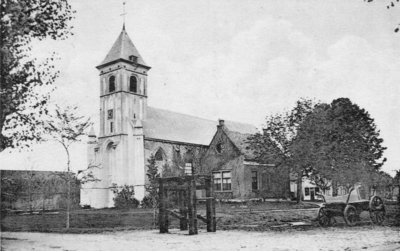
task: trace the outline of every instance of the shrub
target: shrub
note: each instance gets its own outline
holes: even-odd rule
[[[138,200],[134,198],[134,187],[125,184],[125,185],[119,188],[115,186],[113,186],[112,190],[115,195],[116,195],[113,200],[114,200],[114,206],[119,209],[127,209],[136,208],[141,204]]]

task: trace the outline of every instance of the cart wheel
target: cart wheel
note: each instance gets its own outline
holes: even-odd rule
[[[344,211],[344,219],[347,225],[350,226],[355,226],[356,222],[359,218],[359,216],[357,211],[355,207],[351,205],[347,205]]]
[[[321,207],[318,212],[318,221],[320,225],[320,226],[325,227],[331,226],[332,225],[331,218],[328,213],[328,211],[325,207]]]
[[[383,201],[380,197],[376,196],[373,196],[370,201],[369,206],[369,208],[370,218],[373,223],[377,225],[381,225],[383,223],[385,216],[385,209]]]

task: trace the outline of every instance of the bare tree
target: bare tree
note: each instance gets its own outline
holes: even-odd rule
[[[70,149],[71,145],[81,140],[82,136],[86,135],[85,130],[91,125],[90,121],[82,116],[77,116],[76,113],[78,108],[75,106],[68,106],[61,108],[57,105],[56,114],[51,119],[48,123],[48,129],[52,139],[53,139],[61,144],[65,150],[67,157],[67,214],[66,227],[68,230],[70,223],[70,205],[71,187],[70,162]]]

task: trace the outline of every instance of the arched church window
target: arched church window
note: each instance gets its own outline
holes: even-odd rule
[[[131,76],[130,79],[130,89],[128,89],[132,92],[135,92],[136,94],[137,90],[137,78],[135,76]]]
[[[114,92],[115,90],[115,76],[111,76],[109,79],[109,92]]]
[[[163,153],[162,149],[160,149],[156,152],[155,156],[155,160],[158,161],[163,161]]]

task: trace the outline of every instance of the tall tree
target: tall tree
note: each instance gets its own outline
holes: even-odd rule
[[[379,175],[379,171],[386,159],[382,157],[386,148],[382,146],[383,140],[380,138],[379,131],[369,113],[346,98],[340,98],[335,100],[329,105],[320,105],[315,111],[307,117],[299,128],[297,141],[292,146],[292,151],[299,157],[296,161],[308,166],[323,177],[331,180],[334,191],[337,186],[343,186],[350,187],[358,182],[362,182],[371,186],[376,186]]]
[[[52,39],[57,40],[66,38],[72,34],[69,24],[74,12],[66,0],[1,0],[0,5],[0,28],[1,32],[0,41],[0,152],[9,147],[18,147],[26,145],[30,140],[40,140],[43,134],[41,115],[47,113],[46,105],[49,98],[49,91],[44,92],[43,86],[51,85],[59,75],[51,63],[55,58],[55,54],[40,64],[29,54],[32,48],[32,40]]]
[[[297,132],[299,127],[307,116],[313,112],[316,103],[311,100],[304,99],[300,99],[292,110],[287,111],[266,117],[266,122],[263,128],[263,133],[258,133],[249,137],[249,149],[253,150],[256,160],[265,163],[275,163],[276,168],[287,167],[291,168],[293,172],[297,174],[297,202],[300,203],[301,198],[302,182],[303,176],[307,175],[309,171],[307,165],[298,165],[295,160],[296,159],[293,155],[291,146],[297,137]]]
[[[150,207],[153,211],[153,224],[155,228],[155,226],[157,217],[156,216],[157,209],[159,204],[158,189],[158,178],[160,178],[160,175],[156,163],[154,155],[152,154],[148,160],[147,168],[147,172],[146,174],[148,178],[149,182],[149,183],[145,188],[148,193],[147,198],[147,202]]]
[[[91,124],[88,119],[85,119],[84,117],[76,115],[77,111],[77,107],[67,106],[65,108],[61,108],[57,105],[56,113],[49,122],[48,120],[46,127],[47,127],[52,139],[53,139],[61,144],[65,150],[67,157],[67,217],[66,228],[69,228],[70,210],[71,183],[70,166],[70,149],[71,145],[81,140],[83,136],[87,134],[85,132]]]

